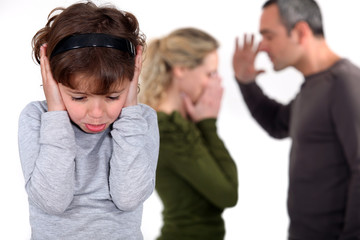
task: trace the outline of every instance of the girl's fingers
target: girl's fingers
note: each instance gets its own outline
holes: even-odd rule
[[[138,86],[138,82],[142,67],[142,55],[143,47],[140,45],[139,44],[136,48],[136,52],[137,52],[135,59],[135,66],[134,75],[129,87],[129,91],[128,93],[127,100],[124,106],[126,107],[128,106],[132,106],[137,104]]]
[[[45,57],[45,50],[44,46],[41,46],[40,51],[40,65],[41,71],[42,81],[44,85],[46,82],[46,74]]]
[[[142,57],[143,47],[140,45],[138,45],[136,49],[137,54],[135,60],[135,70],[133,80],[139,81],[138,80],[138,79],[140,75],[142,67]]]
[[[40,62],[41,72],[43,84],[44,93],[46,98],[48,107],[48,111],[61,111],[66,110],[65,106],[62,99],[58,84],[55,80],[52,75],[49,61],[47,57],[46,56],[46,45],[43,45],[40,50]]]
[[[41,55],[40,61],[41,73],[44,85],[47,84],[55,84],[57,85],[56,81],[54,80],[51,72],[50,65],[48,58],[46,56],[46,50],[47,46],[46,44],[42,46],[40,50],[40,57]]]

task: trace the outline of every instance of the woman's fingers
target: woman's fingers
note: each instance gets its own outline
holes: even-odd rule
[[[200,97],[199,98],[196,103],[192,103],[189,97],[183,96],[183,98],[185,109],[192,120],[195,122],[208,118],[217,118],[220,109],[221,101],[223,93],[223,89],[221,85],[221,78],[218,76],[214,76],[216,77],[211,78]]]

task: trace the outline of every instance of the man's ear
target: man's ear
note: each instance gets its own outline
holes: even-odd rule
[[[300,22],[296,23],[292,31],[293,31],[293,34],[296,34],[297,40],[299,44],[302,44],[307,41],[308,38],[312,35],[312,31],[311,31],[310,27],[307,22],[303,21],[298,21]]]

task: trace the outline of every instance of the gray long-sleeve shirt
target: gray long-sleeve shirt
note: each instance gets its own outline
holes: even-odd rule
[[[123,108],[119,118],[104,132],[93,134],[85,133],[81,129],[71,122],[66,111],[59,111],[47,112],[46,101],[29,103],[20,115],[19,124],[19,152],[28,195],[32,236],[33,240],[50,239],[74,240],[85,239],[111,239],[137,240],[143,238],[141,232],[142,206],[144,201],[152,194],[155,184],[155,174],[158,156],[159,144],[159,136],[156,112],[148,106],[140,104],[135,106]]]
[[[260,88],[254,83],[247,85],[240,84],[241,91],[252,115],[265,130],[272,136],[278,138],[291,137],[292,143],[290,158],[288,202],[288,210],[290,219],[289,240],[360,240],[360,69],[346,59],[342,59],[327,70],[307,77],[296,98],[287,105],[282,105],[264,95]]]

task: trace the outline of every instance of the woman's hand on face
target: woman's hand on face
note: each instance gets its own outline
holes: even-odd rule
[[[132,106],[137,105],[138,87],[138,82],[142,67],[142,57],[143,47],[140,45],[139,44],[136,48],[136,54],[137,52],[135,59],[135,69],[133,78],[131,82],[130,83],[129,89],[126,101],[124,107]]]
[[[221,79],[217,74],[211,78],[195,105],[188,96],[184,94],[183,98],[186,111],[192,121],[197,122],[207,118],[217,118],[220,109],[221,101],[223,93],[223,89],[221,85]]]
[[[40,54],[41,58],[40,59],[40,63],[42,79],[44,92],[47,102],[48,107],[48,111],[62,111],[66,110],[59,88],[58,84],[53,77],[51,72],[50,65],[48,58],[46,56],[46,52],[47,46],[46,44],[42,46],[41,45]]]

